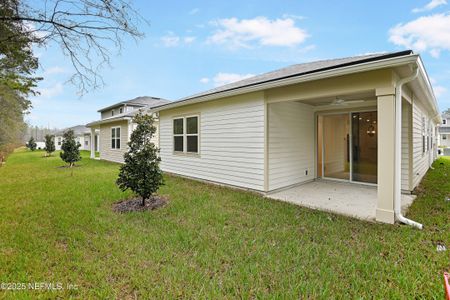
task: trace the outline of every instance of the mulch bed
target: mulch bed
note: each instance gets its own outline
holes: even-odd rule
[[[163,196],[156,195],[146,200],[145,205],[146,206],[142,206],[142,198],[134,198],[121,201],[113,205],[113,210],[118,213],[135,212],[145,211],[150,210],[154,210],[164,206],[168,203],[168,198]]]

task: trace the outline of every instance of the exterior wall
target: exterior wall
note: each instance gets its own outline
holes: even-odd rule
[[[63,137],[58,135],[56,135],[54,140],[55,142],[55,151],[57,151],[61,150],[62,140],[63,142]],[[61,139],[61,144],[58,144],[58,140]]]
[[[100,159],[116,162],[123,163],[123,154],[127,151],[128,133],[128,121],[119,121],[116,122],[105,124],[100,125],[99,143],[100,153]],[[121,148],[119,149],[111,149],[111,127],[121,126],[121,136],[120,140]]]
[[[431,141],[431,138],[425,140],[425,152],[423,152],[422,137],[423,126],[422,123],[422,118],[425,118],[425,132],[426,136],[429,135],[430,130],[429,127],[431,123],[430,118],[426,113],[425,109],[422,106],[418,101],[414,101],[412,107],[412,177],[412,185],[411,189],[414,189],[420,182],[423,177],[427,171],[430,165],[433,160],[433,149],[428,146],[428,141]]]
[[[185,176],[261,191],[264,191],[264,128],[265,108],[263,92],[256,92],[228,98],[161,111],[159,116],[160,128],[161,170]],[[199,115],[199,155],[173,153],[173,117],[190,114]]]
[[[410,184],[410,149],[409,151],[410,146],[411,130],[410,131],[411,125],[411,115],[412,111],[411,108],[411,104],[404,100],[403,99],[402,106],[402,154],[401,158],[402,162],[401,171],[401,189],[405,191],[411,191]]]
[[[105,111],[101,112],[101,119],[103,119],[108,118],[113,116],[112,113],[113,110],[114,112],[114,116],[119,115],[120,113],[120,108],[123,108],[123,112],[122,113],[130,112],[136,109],[138,109],[142,107],[140,106],[126,105],[121,105]]]
[[[39,141],[37,142],[36,143],[36,149],[43,150],[45,147],[45,142],[41,142]]]
[[[314,179],[314,153],[315,149],[314,126],[314,114],[312,106],[296,102],[283,102],[268,105],[268,187],[269,191],[281,188]]]
[[[440,135],[439,133],[439,145],[445,147],[450,147],[450,134],[441,133]]]
[[[84,141],[81,147],[81,149],[90,151],[90,142],[91,144],[90,138],[90,134],[84,134]]]
[[[85,135],[77,136],[75,137],[75,141],[81,144],[81,147],[78,149],[81,150],[90,150],[90,135],[88,134],[83,134]],[[54,140],[55,144],[55,150],[57,151],[61,150],[62,140],[63,142],[63,138],[62,134],[61,136],[56,135]],[[58,145],[58,141],[59,137],[61,140],[61,145]],[[88,146],[85,146],[85,141],[87,140],[88,142]]]

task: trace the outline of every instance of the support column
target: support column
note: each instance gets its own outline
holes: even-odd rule
[[[91,128],[90,141],[90,158],[93,159],[95,158],[95,128]]]
[[[377,100],[378,136],[378,144],[377,175],[378,179],[377,196],[376,220],[381,222],[394,224],[395,220],[394,205],[394,195],[395,191],[394,187],[395,173],[395,87],[390,88],[382,88],[376,90]]]

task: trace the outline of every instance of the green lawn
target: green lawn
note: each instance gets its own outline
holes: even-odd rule
[[[265,199],[258,195],[175,177],[166,177],[166,184],[159,192],[170,197],[170,203],[164,208],[151,212],[118,215],[110,209],[113,203],[130,195],[119,190],[115,185],[118,169],[117,164],[88,159],[88,153],[83,153],[83,159],[71,177],[69,169],[57,168],[63,164],[57,154],[50,158],[42,158],[43,152],[27,152],[19,149],[0,170],[0,283],[62,283],[65,289],[58,291],[29,290],[21,291],[0,291],[0,298],[54,298],[58,297],[91,298],[192,298],[246,298],[355,298],[398,299],[429,298],[443,299],[443,270],[450,270],[450,251],[436,252],[438,241],[450,248],[450,202],[444,202],[445,196],[450,195],[450,160],[443,158],[434,163],[435,170],[430,171],[424,180],[419,197],[407,216],[425,224],[423,232],[407,226],[375,224]],[[77,289],[67,289],[67,284],[76,285]]]

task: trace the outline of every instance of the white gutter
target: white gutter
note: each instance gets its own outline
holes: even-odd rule
[[[419,72],[419,67],[415,63],[413,66],[414,70],[412,75],[401,79],[397,83],[396,87],[395,106],[395,154],[394,191],[394,210],[396,218],[399,222],[416,227],[417,228],[422,229],[423,225],[419,223],[409,219],[403,216],[401,210],[401,141],[402,121],[402,89],[403,85],[414,80],[418,76]]]

